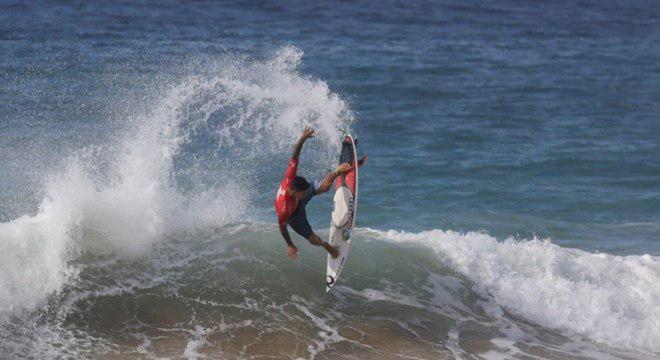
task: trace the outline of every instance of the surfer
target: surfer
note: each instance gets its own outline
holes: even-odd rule
[[[306,205],[314,196],[328,191],[337,177],[341,174],[350,170],[352,165],[345,163],[341,164],[333,171],[326,175],[323,180],[312,185],[303,177],[297,175],[298,159],[305,141],[314,136],[314,130],[306,125],[296,145],[292,156],[288,163],[285,174],[277,193],[275,201],[275,207],[277,214],[279,227],[281,234],[285,240],[288,248],[287,253],[290,259],[294,260],[298,258],[298,250],[292,241],[287,228],[287,224],[297,233],[308,240],[312,245],[321,246],[335,259],[339,254],[339,249],[322,240],[312,229],[309,224],[305,210]],[[364,162],[365,156],[358,163],[358,167]]]

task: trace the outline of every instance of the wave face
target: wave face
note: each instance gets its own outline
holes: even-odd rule
[[[335,291],[324,293],[324,254],[320,249],[300,244],[301,260],[294,263],[286,259],[276,226],[249,222],[214,226],[167,236],[152,245],[151,250],[138,258],[87,254],[72,262],[78,272],[38,311],[13,317],[11,322],[3,324],[3,350],[11,355],[41,357],[70,356],[88,358],[112,355],[121,357],[248,358],[424,358],[574,358],[643,359],[657,357],[657,293],[647,284],[658,279],[658,258],[643,256],[606,256],[559,247],[543,240],[499,242],[486,234],[434,231],[414,233],[357,229],[350,265]]]

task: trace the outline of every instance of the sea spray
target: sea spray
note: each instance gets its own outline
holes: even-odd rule
[[[0,251],[4,270],[0,276],[0,311],[31,309],[40,304],[47,295],[57,291],[77,272],[71,263],[80,253],[111,254],[131,258],[139,257],[149,251],[155,242],[172,232],[192,230],[199,227],[218,225],[241,218],[251,207],[255,169],[271,165],[273,156],[286,156],[305,123],[316,127],[319,146],[309,152],[313,158],[328,159],[335,150],[340,129],[354,121],[349,107],[321,81],[304,76],[297,71],[303,52],[293,47],[283,47],[271,59],[255,60],[229,54],[200,68],[193,66],[166,90],[153,92],[161,96],[143,110],[133,114],[120,131],[115,142],[79,150],[66,159],[62,167],[51,172],[45,184],[45,196],[36,215],[25,215],[11,222],[0,224]],[[189,176],[194,170],[209,171],[202,175]]]

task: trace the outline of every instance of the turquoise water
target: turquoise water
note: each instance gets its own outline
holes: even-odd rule
[[[479,358],[518,357],[654,358],[660,351],[660,260],[660,120],[660,7],[654,2],[555,4],[500,2],[473,4],[437,2],[326,3],[90,3],[0,3],[0,264],[0,320],[1,348],[16,357],[174,357],[249,358],[267,354],[284,358]],[[303,260],[289,264],[271,205],[292,146],[304,124],[316,127],[317,137],[304,146],[299,173],[314,180],[335,164],[342,127],[351,128],[368,158],[362,172],[355,248],[337,291],[326,296],[323,288],[324,254],[296,238]],[[327,237],[331,197],[315,199],[307,209],[313,227]]]

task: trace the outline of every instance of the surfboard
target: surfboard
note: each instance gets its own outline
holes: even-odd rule
[[[345,129],[339,159],[339,164],[348,163],[352,165],[352,169],[336,178],[334,183],[333,210],[331,217],[331,221],[329,235],[329,243],[334,246],[339,246],[340,254],[338,257],[333,259],[329,253],[327,257],[326,284],[326,292],[330,290],[336,283],[347,260],[351,244],[351,233],[355,223],[357,206],[358,192],[358,169],[357,154],[355,140],[349,132]]]

